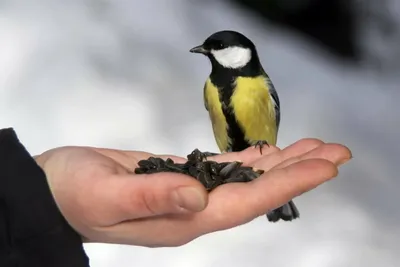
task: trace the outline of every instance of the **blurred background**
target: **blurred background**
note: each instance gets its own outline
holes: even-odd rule
[[[205,57],[192,55],[187,51],[215,31],[230,29],[242,32],[256,43],[264,66],[278,90],[282,105],[282,118],[278,145],[284,147],[304,137],[314,137],[347,145],[353,151],[354,159],[342,168],[338,178],[296,199],[302,218],[292,223],[269,224],[263,216],[248,224],[233,229],[204,236],[182,247],[153,249],[127,246],[96,244],[85,245],[93,267],[164,266],[206,267],[217,266],[295,266],[299,267],[398,266],[398,241],[400,237],[399,181],[400,91],[400,1],[394,0],[267,0],[210,0],[206,1],[170,0],[147,1],[105,0],[36,1],[0,0],[0,127],[14,127],[21,140],[33,155],[57,146],[68,145],[85,145],[178,154],[184,156],[197,147],[203,150],[217,151],[208,117],[202,102],[202,87],[211,67]]]

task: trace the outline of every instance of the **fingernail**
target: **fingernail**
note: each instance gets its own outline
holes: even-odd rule
[[[184,209],[192,211],[200,211],[204,209],[206,204],[206,202],[204,194],[198,189],[191,187],[183,187],[176,189],[173,194],[173,196],[177,204]]]
[[[348,158],[340,160],[337,164],[340,165],[342,165],[346,163],[351,159],[353,158]]]

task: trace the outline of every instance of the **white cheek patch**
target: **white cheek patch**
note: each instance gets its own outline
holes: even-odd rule
[[[211,50],[211,52],[214,57],[219,64],[226,68],[236,69],[244,67],[251,59],[251,50],[247,48],[239,47],[235,46],[219,50]]]

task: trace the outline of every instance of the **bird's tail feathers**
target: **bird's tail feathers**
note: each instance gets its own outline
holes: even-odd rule
[[[299,212],[296,206],[292,200],[280,207],[267,213],[266,215],[269,221],[272,222],[276,222],[280,220],[281,219],[285,221],[291,221],[294,219],[299,218]]]

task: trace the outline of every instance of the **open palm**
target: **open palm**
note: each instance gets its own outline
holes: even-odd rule
[[[264,146],[262,156],[258,149],[250,148],[244,151],[219,155],[209,159],[221,162],[239,160],[246,165],[265,170],[264,174],[252,182],[221,185],[209,194],[198,181],[186,175],[171,173],[144,174],[138,175],[133,173],[138,161],[153,156],[165,158],[169,157],[178,162],[184,162],[185,158],[169,155],[158,155],[137,151],[127,151],[87,147],[62,147],[48,151],[36,157],[36,161],[45,171],[56,202],[66,219],[82,236],[86,242],[96,242],[126,244],[146,246],[176,246],[184,244],[204,234],[237,226],[248,222],[272,209],[277,208],[291,199],[313,188],[337,175],[337,166],[351,159],[351,152],[345,147],[338,144],[327,144],[315,139],[303,139],[282,150],[272,146]]]

